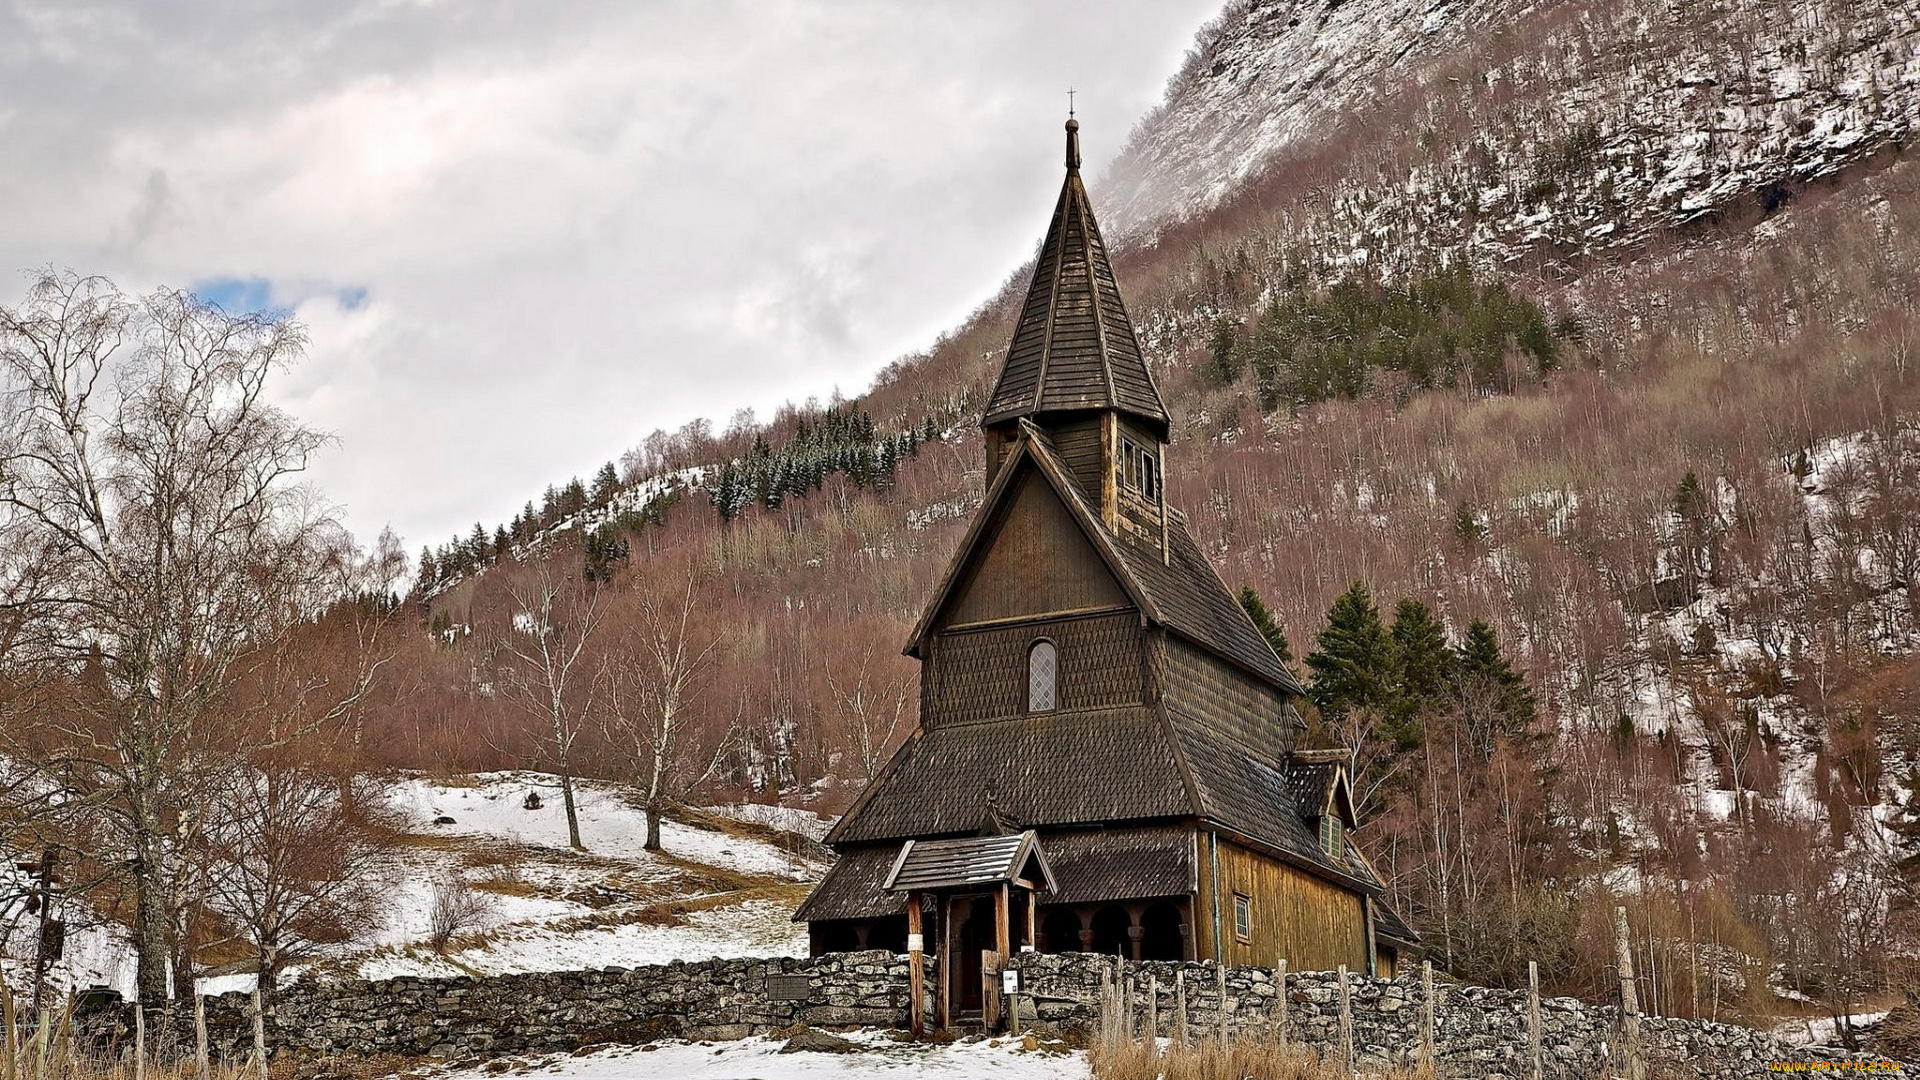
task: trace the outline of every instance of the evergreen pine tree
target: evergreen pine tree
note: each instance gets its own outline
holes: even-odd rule
[[[619,475],[613,462],[606,462],[595,475],[590,495],[592,505],[598,506],[605,505],[617,491],[619,487]]]
[[[1423,603],[1406,597],[1397,604],[1391,631],[1399,683],[1388,732],[1402,748],[1410,749],[1423,741],[1422,717],[1444,707],[1452,684],[1453,655],[1441,625]]]
[[[1467,547],[1472,547],[1485,537],[1485,531],[1479,522],[1477,513],[1469,503],[1463,500],[1457,504],[1454,520],[1453,530],[1456,537]]]
[[[1537,710],[1533,694],[1522,676],[1514,670],[1501,649],[1495,631],[1483,621],[1474,620],[1455,655],[1455,686],[1468,727],[1482,745],[1483,752],[1490,752],[1493,734],[1502,734],[1513,740],[1525,740],[1531,736]]]
[[[1251,585],[1245,585],[1238,595],[1239,602],[1275,653],[1283,663],[1291,664],[1293,660],[1290,645],[1283,629],[1279,625],[1262,599]]]
[[[1357,581],[1334,601],[1328,612],[1328,626],[1315,638],[1318,648],[1304,659],[1314,674],[1308,694],[1328,716],[1339,716],[1356,709],[1391,710],[1396,682],[1393,642],[1364,583]]]
[[[1223,314],[1215,320],[1211,337],[1211,356],[1206,371],[1208,381],[1217,386],[1229,386],[1238,380],[1243,366],[1243,356],[1239,341],[1239,329],[1237,320]]]

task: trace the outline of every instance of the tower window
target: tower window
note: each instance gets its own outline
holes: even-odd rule
[[[1051,711],[1057,707],[1057,685],[1058,669],[1056,648],[1050,641],[1038,640],[1029,649],[1029,679],[1028,712]]]
[[[1159,488],[1158,461],[1157,452],[1124,438],[1121,442],[1122,472],[1123,485],[1148,500],[1157,502]]]

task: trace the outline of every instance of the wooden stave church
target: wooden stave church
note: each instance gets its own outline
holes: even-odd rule
[[[999,378],[984,414],[987,490],[981,507],[904,651],[922,661],[920,724],[826,838],[839,860],[793,916],[808,923],[812,953],[931,945],[941,958],[941,1020],[983,1007],[981,971],[1014,950],[1118,952],[1136,959],[1205,959],[1307,970],[1338,967],[1390,976],[1399,956],[1418,947],[1418,936],[1383,902],[1381,882],[1347,835],[1357,826],[1345,752],[1296,750],[1300,721],[1290,701],[1303,692],[1194,542],[1181,513],[1165,504],[1164,463],[1170,419],[1133,332],[1079,170],[1078,122],[1068,120],[1065,181]]]

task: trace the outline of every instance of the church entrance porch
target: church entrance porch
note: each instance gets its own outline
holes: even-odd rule
[[[916,1037],[925,1033],[924,925],[928,900],[932,902],[938,960],[937,1013],[939,1027],[949,1030],[957,1019],[977,1017],[987,1031],[997,1030],[1002,1022],[1001,975],[1013,950],[1033,948],[1037,894],[1055,892],[1055,881],[1034,831],[1011,835],[906,842],[886,880],[884,891],[905,894],[911,979],[912,1025]]]

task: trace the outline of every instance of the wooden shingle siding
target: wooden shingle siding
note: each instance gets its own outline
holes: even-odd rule
[[[1242,746],[1276,764],[1295,745],[1296,717],[1279,690],[1181,639],[1169,637],[1166,646],[1161,692],[1169,707],[1204,722]]]
[[[1082,489],[1091,497],[1097,497],[1104,469],[1104,458],[1102,440],[1102,417],[1098,414],[1090,414],[1084,418],[1058,424],[1050,433],[1053,444],[1060,457]]]
[[[938,635],[922,673],[923,684],[932,688],[924,704],[923,727],[1018,717],[1026,712],[1026,654],[1034,641],[1043,637],[1055,644],[1059,666],[1057,711],[1137,704],[1144,700],[1143,654],[1145,635],[1136,612],[1122,611],[1104,615],[1028,622],[975,630],[949,630]]]
[[[1368,971],[1365,904],[1361,896],[1246,848],[1202,834],[1199,845],[1201,864],[1199,901],[1195,921],[1199,955],[1216,957],[1228,965],[1272,966],[1286,958],[1291,970],[1330,970],[1343,963],[1356,973]],[[1252,941],[1243,944],[1235,939],[1232,906],[1235,892],[1251,897]],[[1217,921],[1213,901],[1219,899]]]
[[[939,621],[945,625],[980,622],[1047,613],[1118,606],[1127,603],[1126,594],[1044,479],[1031,474],[1017,480],[1007,511],[965,573],[965,582]]]

